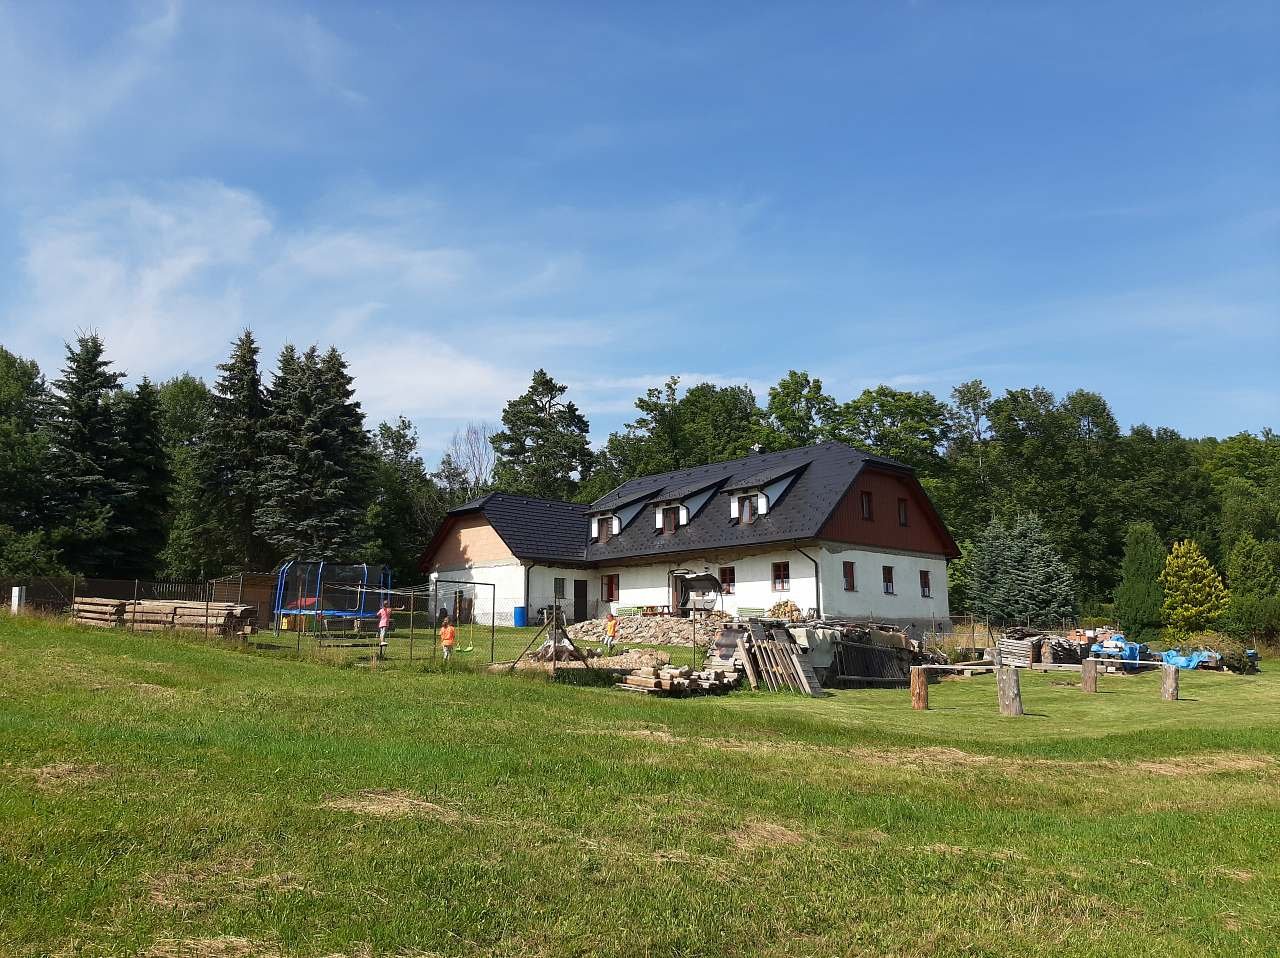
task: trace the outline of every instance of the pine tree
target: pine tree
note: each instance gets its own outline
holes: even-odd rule
[[[1074,582],[1069,570],[1048,539],[1039,518],[1030,514],[1024,514],[1008,520],[997,517],[986,528],[974,547],[972,559],[971,603],[976,613],[1003,622],[1027,621],[1045,623],[1070,616],[1074,609]]]
[[[367,541],[362,522],[369,503],[370,447],[359,404],[353,400],[352,381],[342,357],[333,349],[322,358],[313,346],[300,356],[292,346],[284,347],[269,394],[269,411],[263,443],[260,504],[256,514],[258,532],[283,557],[333,559],[352,558]]]
[[[124,456],[113,414],[112,397],[121,389],[122,374],[111,370],[102,341],[95,333],[79,337],[74,346],[68,343],[66,364],[59,379],[51,387],[46,427],[49,440],[48,485],[45,512],[52,542],[60,551],[63,564],[73,571],[90,575],[113,575],[119,555],[119,537],[132,531],[115,521],[130,487],[122,476]]]
[[[163,445],[158,392],[145,376],[134,390],[119,393],[112,404],[121,452],[121,477],[128,491],[117,510],[113,521],[122,529],[117,545],[120,552],[116,574],[128,577],[148,577],[155,576],[159,554],[164,545],[170,478],[167,459]]]
[[[1137,641],[1142,641],[1160,628],[1164,595],[1160,583],[1160,576],[1165,564],[1166,551],[1153,525],[1148,522],[1130,524],[1128,531],[1122,568],[1122,580],[1115,597],[1115,612],[1120,625],[1126,634]]]
[[[259,350],[252,332],[246,329],[234,344],[228,360],[217,367],[220,374],[213,388],[208,423],[200,440],[194,468],[198,475],[205,518],[202,534],[220,544],[223,562],[228,569],[253,570],[267,567],[270,550],[256,532],[256,516],[260,502],[263,435],[267,411],[258,360]]]
[[[590,474],[594,458],[589,443],[589,424],[574,403],[560,400],[567,389],[541,369],[534,373],[530,387],[523,395],[507,403],[502,416],[504,429],[491,437],[496,456],[494,475],[495,484],[500,490],[536,497],[561,500],[573,500],[580,481]]]
[[[417,561],[443,516],[444,508],[439,489],[428,475],[418,449],[418,434],[412,423],[402,416],[394,424],[380,423],[374,440],[376,457],[373,499],[366,514],[366,524],[371,536],[369,548],[363,557],[366,562],[390,565],[397,580],[411,581],[417,570]]]
[[[1160,583],[1164,590],[1163,619],[1169,627],[1181,632],[1191,633],[1209,630],[1227,610],[1229,605],[1229,595],[1217,572],[1193,540],[1186,540],[1175,544],[1165,562],[1160,578]]]

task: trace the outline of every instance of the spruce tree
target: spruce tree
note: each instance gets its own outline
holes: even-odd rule
[[[212,399],[211,392],[200,378],[184,373],[159,386],[163,443],[172,478],[166,527],[166,542],[160,556],[161,575],[170,578],[188,580],[205,579],[228,571],[222,564],[228,554],[224,543],[208,528],[200,470],[201,440],[209,422]]]
[[[1115,613],[1121,627],[1127,636],[1137,641],[1144,641],[1160,629],[1162,622],[1163,591],[1160,582],[1160,576],[1165,564],[1166,551],[1153,525],[1149,522],[1131,523],[1128,529],[1122,566],[1122,580],[1115,597]]]
[[[127,484],[128,494],[121,502],[113,519],[120,528],[118,546],[120,555],[116,573],[126,577],[150,577],[155,575],[160,551],[164,547],[170,476],[162,436],[159,397],[156,389],[145,376],[135,389],[118,394],[112,404],[121,451],[121,479]]]
[[[1031,514],[1023,514],[1012,519],[996,518],[986,528],[975,545],[971,562],[971,603],[975,612],[1001,622],[1049,623],[1072,615],[1074,608],[1074,582],[1069,570],[1050,542],[1039,519]]]
[[[1169,627],[1180,632],[1189,633],[1209,630],[1227,610],[1229,605],[1229,595],[1216,570],[1193,540],[1186,540],[1175,544],[1165,562],[1160,578],[1164,593],[1162,611],[1164,620]]]
[[[233,345],[229,359],[217,367],[220,375],[213,387],[208,422],[200,440],[194,468],[198,476],[205,521],[203,534],[220,544],[223,564],[230,570],[262,570],[269,564],[270,550],[256,533],[256,515],[260,504],[263,437],[267,410],[258,359],[259,349],[251,330],[245,330]]]
[[[314,346],[300,356],[292,346],[284,347],[269,394],[267,427],[264,433],[260,504],[256,514],[258,531],[281,557],[332,559],[353,558],[366,540],[362,521],[369,502],[370,445],[359,404],[353,398],[352,381],[342,357],[334,349],[321,358]]]
[[[561,500],[573,500],[581,480],[589,476],[594,458],[589,442],[589,424],[574,403],[560,399],[568,389],[540,369],[534,373],[530,387],[523,395],[507,403],[502,418],[504,429],[491,437],[496,457],[494,472],[495,485],[501,490],[536,497]]]
[[[124,456],[111,401],[121,387],[122,374],[112,370],[101,339],[94,333],[78,337],[75,345],[67,344],[66,366],[51,387],[46,426],[49,443],[48,478],[45,511],[53,545],[60,551],[63,564],[75,572],[99,576],[115,574],[121,536],[132,532],[115,520],[130,489],[123,475]]]

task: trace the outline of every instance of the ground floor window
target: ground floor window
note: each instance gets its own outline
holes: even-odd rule
[[[789,591],[789,562],[776,562],[772,564],[772,590],[776,592]]]
[[[731,595],[735,593],[736,583],[736,574],[735,567],[731,566],[719,567],[719,577],[722,594]]]
[[[921,595],[922,597],[927,598],[931,597],[931,590],[930,573],[925,570],[921,570],[919,574]]]
[[[611,574],[601,576],[601,600],[607,602],[614,602],[618,601],[619,593],[619,580],[620,578],[618,574]]]
[[[856,591],[856,564],[850,560],[843,562],[843,570],[844,590],[850,592]]]
[[[554,597],[558,599],[562,599],[566,597],[566,579],[562,577],[556,577],[553,581]]]
[[[895,595],[894,578],[894,567],[886,565],[882,567],[883,592],[887,595]]]

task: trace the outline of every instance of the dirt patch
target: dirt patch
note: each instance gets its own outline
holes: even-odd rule
[[[185,865],[173,871],[152,876],[144,883],[144,898],[150,904],[170,911],[193,912],[229,898],[253,896],[264,890],[279,893],[304,890],[305,886],[297,875],[290,873],[272,873],[253,876],[255,861],[246,857],[217,860],[208,860]]]
[[[334,798],[325,802],[323,807],[357,814],[391,818],[417,816],[429,816],[441,821],[452,822],[460,821],[462,817],[458,812],[430,802],[408,792],[391,790],[368,790],[352,796]]]
[[[159,939],[149,948],[141,953],[142,958],[281,958],[282,952],[277,948],[237,936],[222,936],[213,938],[193,939]]]
[[[731,839],[736,848],[742,851],[752,851],[762,848],[773,848],[783,846],[793,846],[805,843],[806,836],[776,823],[758,820],[747,823],[731,834]]]
[[[1247,883],[1252,881],[1256,878],[1256,874],[1247,870],[1240,869],[1218,868],[1216,873],[1234,881],[1242,883]]]
[[[29,775],[39,789],[51,791],[86,784],[105,778],[110,773],[106,767],[98,763],[89,763],[85,764],[65,762],[60,762],[28,770]]]

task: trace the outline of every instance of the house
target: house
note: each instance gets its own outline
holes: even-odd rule
[[[865,618],[930,628],[948,618],[946,562],[960,555],[953,538],[911,469],[895,461],[832,442],[639,478],[623,484],[592,504],[582,505],[493,493],[452,510],[422,555],[421,568],[445,581],[493,583],[498,621],[510,622],[517,606],[536,610],[558,597],[572,621],[636,607],[688,608],[688,578],[710,574],[722,584],[716,606],[729,613],[756,614],[783,599],[826,617]]]

